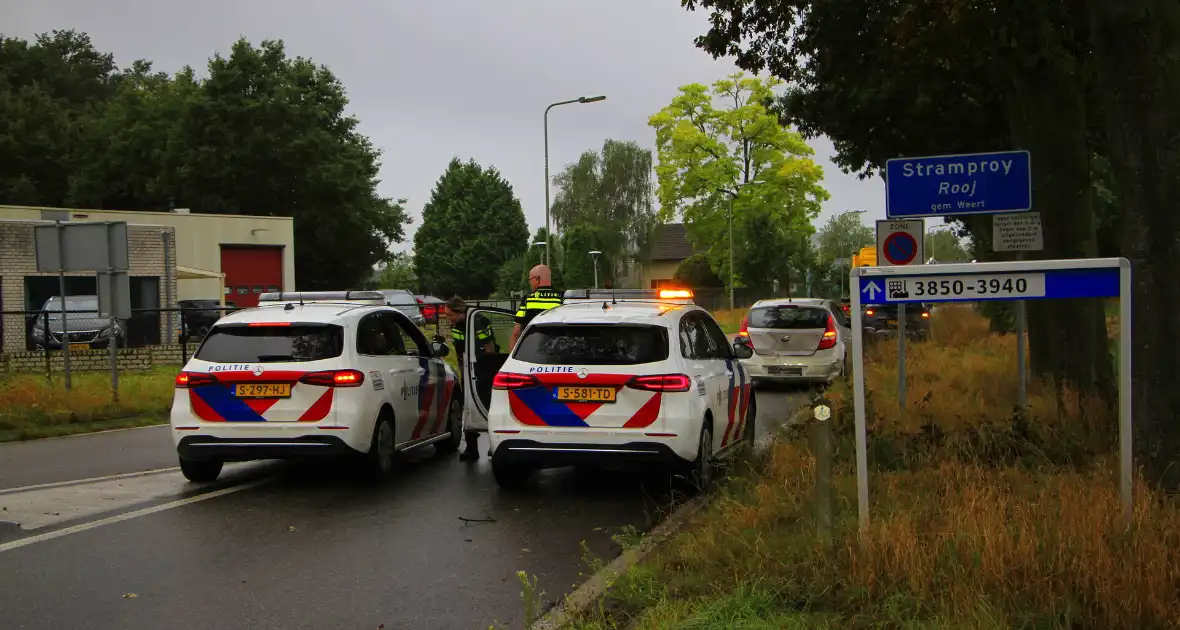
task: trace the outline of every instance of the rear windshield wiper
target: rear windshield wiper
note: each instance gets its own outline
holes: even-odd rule
[[[276,362],[297,360],[296,356],[287,354],[289,355],[258,355],[258,362]]]

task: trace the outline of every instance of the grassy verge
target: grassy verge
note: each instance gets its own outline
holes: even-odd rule
[[[122,373],[119,380],[120,401],[117,405],[112,402],[109,373],[81,373],[72,375],[72,389],[67,391],[60,374],[49,380],[42,375],[20,374],[0,379],[0,442],[16,440],[67,435],[117,428],[149,425],[164,422],[173,394],[175,368],[161,368],[145,373]]]
[[[739,330],[742,318],[746,315],[747,309],[724,309],[712,312],[712,314],[724,332],[728,335],[736,334]]]
[[[681,628],[705,629],[852,628],[1175,628],[1180,617],[1180,506],[1137,481],[1133,525],[1126,529],[1121,519],[1113,457],[1113,415],[1102,404],[1042,386],[1034,386],[1028,418],[1013,417],[1010,402],[1015,399],[1014,338],[989,335],[986,323],[969,309],[945,309],[936,321],[931,342],[911,344],[909,359],[909,412],[902,418],[896,412],[895,344],[879,344],[869,350],[868,367],[872,523],[863,539],[857,532],[851,400],[843,386],[829,392],[834,405],[836,527],[830,547],[817,540],[814,503],[815,467],[804,429],[789,429],[752,472],[725,483],[712,505],[645,561],[617,579],[600,605],[572,626],[583,630]]]

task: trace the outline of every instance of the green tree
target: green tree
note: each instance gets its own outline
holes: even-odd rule
[[[115,64],[112,55],[98,52],[86,34],[68,30],[36,35],[33,42],[11,38],[0,38],[0,199],[13,204],[56,206],[66,205],[71,179],[84,161],[80,150],[95,116],[114,91]]]
[[[729,279],[729,210],[732,206],[735,243],[742,242],[734,262],[740,278],[761,284],[789,270],[778,264],[768,268],[765,261],[781,260],[783,252],[796,248],[800,236],[811,232],[810,220],[816,216],[828,194],[820,184],[823,169],[810,158],[813,152],[800,135],[782,126],[776,116],[767,109],[781,80],[764,80],[736,74],[711,85],[693,84],[682,86],[670,105],[651,117],[648,123],[656,130],[659,161],[657,172],[662,220],[682,215],[687,225],[689,238],[700,251],[707,251],[712,269],[722,278]]]
[[[953,227],[949,229],[942,229],[927,233],[924,240],[925,254],[927,258],[935,258],[939,263],[960,262],[968,262],[973,258],[962,244],[960,237]]]
[[[1086,15],[1061,1],[977,3],[966,0],[932,3],[923,0],[871,1],[795,0],[773,3],[756,0],[683,0],[684,6],[709,8],[711,29],[696,42],[712,55],[736,55],[739,67],[756,72],[766,69],[792,86],[780,103],[782,117],[810,135],[825,134],[834,140],[840,166],[868,177],[879,172],[887,159],[901,155],[952,154],[1022,147],[1036,155],[1034,206],[1043,213],[1046,258],[1088,258],[1098,253],[1090,161],[1094,125],[1088,108],[1094,95],[1087,82],[1090,74]],[[1110,397],[1113,380],[1101,305],[1045,302],[1029,306],[1031,365],[1036,372]],[[990,254],[990,221],[986,216],[966,219],[977,248]]]
[[[578,225],[592,225],[600,229],[596,247],[605,254],[599,265],[610,263],[611,278],[626,271],[621,267],[638,264],[646,259],[651,236],[657,221],[653,201],[652,152],[634,142],[607,139],[600,152],[587,151],[554,178],[556,195],[551,212],[557,230],[563,233]],[[600,276],[606,269],[600,266]]]
[[[422,224],[414,236],[414,266],[422,290],[433,295],[458,295],[475,299],[487,298],[495,289],[501,268],[504,263],[523,253],[528,235],[524,214],[511,186],[495,168],[481,166],[473,160],[464,163],[455,157],[437,182],[422,212]]]
[[[415,293],[419,293],[419,282],[415,272],[413,255],[403,252],[392,254],[390,259],[382,269],[379,279],[379,289],[406,289]]]
[[[830,262],[840,259],[850,258],[862,248],[875,245],[876,239],[873,229],[864,224],[859,213],[848,212],[832,216],[818,232],[818,256],[821,261]]]
[[[562,272],[562,286],[569,288],[590,288],[594,286],[595,278],[594,258],[588,253],[592,251],[604,252],[597,258],[599,287],[609,282],[616,286],[613,259],[607,254],[606,245],[615,234],[611,234],[609,227],[588,223],[576,223],[562,233],[561,238],[563,256],[561,268]]]
[[[677,284],[693,289],[706,288],[716,288],[724,286],[724,282],[714,273],[706,255],[702,253],[696,253],[683,261],[679,264],[674,274],[674,279]]]
[[[234,214],[260,213],[294,217],[296,244],[296,274],[302,287],[310,289],[344,288],[360,283],[387,254],[390,243],[401,241],[408,218],[401,201],[382,198],[377,192],[380,151],[356,130],[359,120],[344,113],[348,101],[341,83],[329,69],[304,58],[288,58],[282,41],[264,41],[257,49],[243,38],[234,44],[228,57],[215,56],[208,64],[208,77],[191,98],[177,131],[166,141],[184,156],[178,165],[177,202],[207,212]]]

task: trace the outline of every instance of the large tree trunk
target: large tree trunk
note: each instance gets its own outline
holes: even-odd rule
[[[1012,58],[1012,87],[1005,102],[1015,147],[1029,150],[1032,157],[1034,210],[1042,212],[1044,251],[1031,253],[1031,258],[1094,258],[1098,252],[1090,173],[1090,151],[1087,139],[1087,106],[1083,63],[1078,62],[1073,34],[1059,25],[1060,16],[1047,15],[1047,8],[1030,3],[1012,20],[1017,53]],[[1113,367],[1110,360],[1103,305],[1095,300],[1029,301],[1030,365],[1034,373],[1111,400],[1114,393]]]
[[[1156,481],[1172,491],[1180,485],[1180,383],[1177,370],[1180,357],[1180,291],[1176,270],[1180,255],[1180,105],[1180,4],[1173,0],[1090,0],[1091,32],[1097,59],[1098,80],[1106,98],[1103,107],[1115,181],[1115,193],[1123,211],[1123,253],[1132,262],[1133,284],[1133,377],[1134,440],[1137,457]]]

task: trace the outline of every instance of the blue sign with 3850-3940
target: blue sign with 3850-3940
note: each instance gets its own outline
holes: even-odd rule
[[[888,218],[913,218],[935,216],[1001,213],[1028,211],[1032,206],[1030,154],[1026,151],[1003,152],[890,159],[886,166],[886,214]]]
[[[1119,268],[1049,269],[1035,271],[887,276],[864,276],[860,282],[861,304],[872,305],[915,302],[926,303],[1008,300],[1086,298],[1107,298],[1119,296]]]

